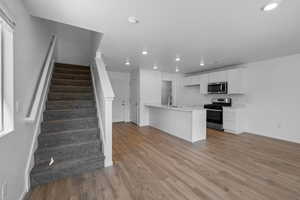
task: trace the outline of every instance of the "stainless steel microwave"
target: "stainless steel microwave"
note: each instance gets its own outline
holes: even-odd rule
[[[216,83],[209,83],[208,86],[208,94],[227,94],[228,92],[228,83],[226,82],[220,82]]]

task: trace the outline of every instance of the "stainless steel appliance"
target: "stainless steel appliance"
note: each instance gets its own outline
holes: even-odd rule
[[[227,94],[228,92],[228,83],[226,82],[221,82],[217,83],[209,83],[208,86],[208,94]]]
[[[232,105],[232,101],[231,98],[215,98],[213,99],[212,100],[212,104],[208,104],[204,105],[205,110],[206,108],[207,116],[207,127],[223,131],[223,106],[230,106]]]

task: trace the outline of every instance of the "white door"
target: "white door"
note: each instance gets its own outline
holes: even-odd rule
[[[113,122],[122,122],[127,121],[127,117],[129,96],[129,80],[125,78],[118,74],[114,74],[110,73],[112,74],[110,77],[115,96],[112,107],[112,118]]]
[[[137,77],[132,76],[130,80],[130,117],[132,122],[136,124],[137,124],[137,120],[138,114],[137,116],[138,109],[137,111],[138,105],[138,100],[137,102],[138,97],[137,94],[138,90],[138,86]]]

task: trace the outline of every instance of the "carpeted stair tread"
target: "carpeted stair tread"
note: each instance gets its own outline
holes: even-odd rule
[[[33,168],[32,173],[33,174],[37,174],[44,171],[49,169],[53,170],[61,168],[67,168],[73,165],[74,164],[78,164],[78,161],[82,161],[82,162],[90,160],[96,160],[100,161],[104,160],[104,156],[100,154],[98,155],[94,155],[81,158],[74,159],[68,160],[64,160],[56,161],[55,159],[53,165],[49,166],[49,162],[45,162],[41,163]]]
[[[48,110],[44,112],[44,120],[47,121],[57,119],[55,120],[69,119],[73,119],[87,117],[97,117],[97,110],[96,112],[95,108],[88,108],[90,109],[85,108],[84,109],[62,110]]]
[[[51,136],[55,137],[57,135],[69,134],[78,132],[91,131],[99,131],[99,128],[91,128],[87,129],[76,129],[72,130],[60,131],[52,132],[42,133],[38,136],[48,137],[46,136],[53,137]]]
[[[41,166],[37,166],[32,170],[31,177],[31,183],[32,187],[34,187],[40,184],[45,184],[55,180],[58,180],[66,177],[79,175],[82,173],[93,171],[100,169],[104,167],[104,156],[102,155],[95,155],[91,156],[79,159],[61,161],[61,162],[54,162],[52,166],[50,166],[46,163]]]
[[[91,141],[95,141],[99,139],[99,134],[100,132],[98,128],[93,128],[95,129],[84,129],[76,130],[61,132],[56,132],[49,134],[40,134],[38,138],[39,146],[40,149],[45,148],[63,145],[73,144],[75,143]]]
[[[95,117],[88,117],[84,118],[67,119],[59,120],[51,120],[43,122],[42,123],[42,132],[48,132],[61,131],[87,128],[94,128],[98,127],[98,119]]]
[[[85,66],[72,64],[57,63],[56,62],[55,67],[60,69],[61,68],[66,69],[64,68],[69,69],[76,69],[85,70],[89,70],[90,68],[89,66]]]
[[[75,109],[88,108],[95,107],[95,101],[93,100],[61,100],[57,101],[48,101],[46,105],[46,109],[49,110],[53,110],[70,109]]]
[[[76,75],[74,74],[86,75],[90,75],[90,71],[88,70],[77,70],[69,69],[59,68],[55,68],[53,72],[54,73],[60,73],[69,74]]]
[[[40,145],[36,152],[36,154],[48,153],[51,152],[58,151],[64,148],[72,148],[85,145],[91,145],[98,144],[101,142],[97,141],[91,139],[87,141],[83,141],[75,143],[59,145],[52,146],[50,147],[46,147],[40,148]]]
[[[72,93],[56,92],[52,92],[50,91],[48,95],[48,101],[67,100],[93,100],[94,98],[94,94],[92,93]]]
[[[70,93],[93,93],[93,88],[89,86],[83,87],[85,86],[71,86],[73,85],[69,86],[62,85],[58,86],[51,86],[50,88],[50,92],[62,92],[67,93],[65,92]]]
[[[102,151],[102,143],[98,140],[94,141],[88,141],[77,143],[61,145],[57,146],[38,148],[34,155],[35,155],[35,164],[38,164],[44,162],[49,162],[52,157],[56,160],[74,159],[77,158],[95,154],[102,154],[101,149]]]
[[[52,85],[55,86],[67,85],[74,86],[91,86],[92,82],[91,80],[80,80],[64,79],[52,79]]]
[[[54,72],[53,74],[53,78],[58,79],[64,79],[79,80],[91,80],[91,78],[89,74],[70,74],[64,73]]]

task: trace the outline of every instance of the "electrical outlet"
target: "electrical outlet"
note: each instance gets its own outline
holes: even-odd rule
[[[2,184],[1,191],[1,200],[7,200],[7,182],[5,182]]]

